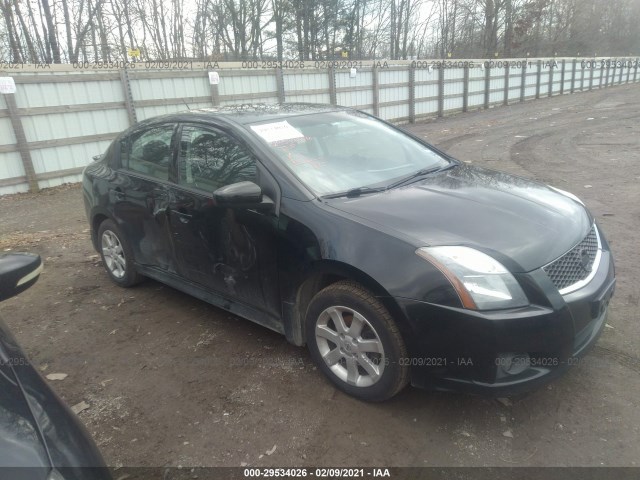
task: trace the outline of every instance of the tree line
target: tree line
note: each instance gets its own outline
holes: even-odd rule
[[[139,49],[141,60],[281,60],[460,58],[546,56],[636,55],[640,53],[640,0],[256,0],[0,0],[0,61],[22,63],[112,62],[130,60],[131,50]]]

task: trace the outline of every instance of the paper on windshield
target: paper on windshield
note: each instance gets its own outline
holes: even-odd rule
[[[250,128],[266,141],[270,143],[300,138],[304,138],[304,135],[286,121],[282,121],[280,122],[275,122],[266,124],[250,126],[252,127]]]

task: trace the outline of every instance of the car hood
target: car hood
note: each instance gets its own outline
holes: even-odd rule
[[[31,466],[39,474],[48,470],[43,467],[52,465],[65,472],[63,477],[76,480],[110,480],[111,477],[98,450],[85,428],[51,388],[29,361],[4,322],[0,320],[0,466]]]
[[[509,174],[465,165],[459,166],[430,175],[419,181],[381,193],[331,201],[330,205],[342,211],[380,225],[382,229],[392,230],[412,240],[416,246],[451,245],[467,245],[490,253],[513,271],[530,271],[540,267],[559,257],[587,236],[593,220],[583,205],[547,186]]]
[[[2,341],[2,325],[0,319],[0,465],[2,469],[12,468],[20,470],[30,466],[29,478],[45,478],[51,465],[50,460],[37,424],[11,365],[15,358],[7,356],[3,348]],[[19,478],[28,478],[26,475]]]

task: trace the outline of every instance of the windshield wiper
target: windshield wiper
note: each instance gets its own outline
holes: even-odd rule
[[[359,187],[355,188],[342,192],[326,195],[321,198],[336,198],[345,197],[350,198],[359,196],[363,194],[375,193],[385,191],[388,187],[363,187]]]
[[[348,197],[348,198],[357,197],[363,194],[375,193],[389,190],[404,184],[416,178],[436,172],[451,168],[457,164],[453,162],[442,167],[434,167],[422,169],[393,183],[383,187],[358,187],[345,191],[321,196],[322,198],[329,199],[333,198]]]
[[[388,185],[385,189],[392,189],[407,183],[416,178],[430,174],[438,171],[445,170],[454,166],[456,164],[452,163],[443,167],[434,167],[422,169],[393,183]]]

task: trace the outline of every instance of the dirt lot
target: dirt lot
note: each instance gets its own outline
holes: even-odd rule
[[[312,365],[306,350],[294,347],[273,333],[151,280],[129,291],[111,284],[90,244],[78,185],[43,192],[0,198],[0,249],[26,250],[41,253],[46,263],[44,274],[34,288],[0,306],[0,312],[36,365],[46,373],[67,373],[69,377],[52,385],[71,406],[85,400],[91,407],[80,414],[111,466],[278,466],[297,465],[354,466],[565,466],[636,465],[640,460],[640,333],[638,309],[640,298],[640,252],[636,236],[640,230],[640,87],[632,85],[538,101],[447,118],[409,128],[459,158],[475,164],[521,174],[575,193],[588,204],[610,241],[617,261],[618,285],[605,332],[591,354],[564,377],[537,392],[502,403],[494,399],[407,389],[393,400],[382,404],[363,404],[336,391]]]

